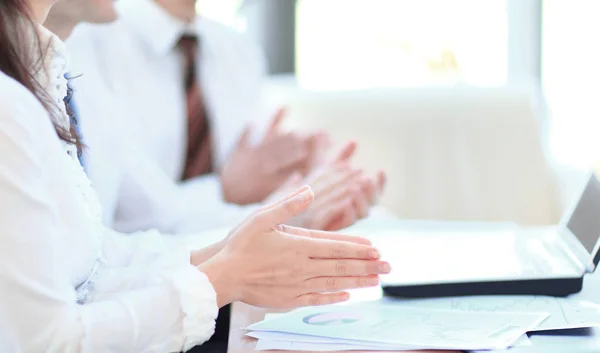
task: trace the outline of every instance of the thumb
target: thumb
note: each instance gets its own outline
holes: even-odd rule
[[[287,108],[283,107],[280,107],[276,112],[270,124],[266,134],[267,137],[272,137],[272,136],[276,135],[282,122],[287,114]]]
[[[239,148],[246,147],[249,145],[251,132],[251,128],[248,124],[244,129],[242,133],[239,138],[236,146]]]
[[[353,141],[351,141],[346,144],[339,153],[337,157],[334,160],[334,162],[345,162],[349,160],[354,154],[357,148],[357,143]]]
[[[380,171],[377,174],[376,185],[378,194],[380,195],[382,194],[384,189],[387,182],[387,177],[385,173],[386,172]]]
[[[296,195],[292,197],[289,196],[285,197],[271,206],[267,207],[257,215],[255,225],[261,231],[274,230],[281,224],[286,222],[293,217],[303,212],[310,205],[314,198],[314,195],[310,187],[304,186],[299,192],[293,193]]]

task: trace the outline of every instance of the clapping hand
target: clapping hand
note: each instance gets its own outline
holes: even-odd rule
[[[250,143],[251,128],[246,128],[242,134],[235,148],[222,170],[220,176],[224,198],[227,202],[239,204],[247,204],[261,202],[288,180],[293,173],[299,170],[305,169],[311,158],[311,145],[313,141],[313,136],[303,136],[293,132],[283,133],[280,127],[286,113],[285,109],[280,109],[274,117],[263,139],[256,146]]]
[[[356,144],[352,142],[347,144],[331,162],[324,163],[303,180],[299,175],[293,176],[271,199],[277,198],[299,187],[299,183],[310,184],[315,196],[315,201],[302,213],[289,220],[290,224],[311,229],[330,230],[337,230],[347,227],[368,216],[370,208],[376,204],[385,186],[385,176],[384,172],[379,172],[375,178],[371,178],[365,175],[363,171],[351,167],[350,161],[356,149]]]
[[[223,249],[209,260],[197,267],[208,276],[215,289],[220,306],[236,301],[242,301],[252,305],[273,308],[292,308],[310,305],[321,305],[342,302],[349,298],[347,289],[375,286],[379,283],[378,275],[391,272],[389,264],[379,260],[380,254],[366,239],[333,233],[302,229],[284,225],[290,219],[305,211],[312,202],[314,196],[309,187],[304,187],[296,192],[274,203],[264,207],[231,232]]]

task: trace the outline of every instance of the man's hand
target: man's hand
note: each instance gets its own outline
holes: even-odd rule
[[[336,158],[327,165],[316,170],[303,180],[297,175],[291,178],[295,180],[288,182],[272,196],[273,200],[298,188],[301,183],[310,184],[315,196],[315,201],[303,212],[290,220],[290,224],[307,228],[326,230],[338,230],[354,224],[355,222],[368,216],[370,208],[376,204],[385,186],[385,174],[380,171],[374,179],[364,175],[363,171],[350,167],[350,160],[356,149],[356,143],[350,142],[342,149]]]
[[[250,128],[246,129],[240,138],[236,147],[221,172],[221,182],[225,201],[242,205],[261,202],[274,191],[278,189],[294,172],[304,169],[311,157],[311,149],[312,137],[307,137],[294,133],[284,133],[280,132],[280,126],[285,116],[285,109],[280,109],[273,119],[263,140],[256,145],[250,145]]]

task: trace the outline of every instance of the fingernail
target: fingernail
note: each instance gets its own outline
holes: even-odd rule
[[[380,273],[385,274],[387,274],[391,272],[391,267],[388,262],[381,264],[379,270],[380,268]]]
[[[350,294],[346,292],[345,292],[341,294],[340,294],[339,298],[341,299],[339,300],[346,301],[350,299]]]
[[[369,257],[373,259],[379,259],[380,257],[380,252],[374,249],[369,252]]]

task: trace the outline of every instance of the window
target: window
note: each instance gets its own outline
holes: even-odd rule
[[[598,103],[598,83],[600,79],[600,47],[598,43],[600,2],[593,0],[552,1],[543,2],[542,61],[542,85],[548,105],[551,125],[550,144],[554,156],[562,163],[578,169],[588,169],[600,159],[600,139],[598,138],[600,130],[600,107]]]
[[[497,86],[507,82],[507,50],[508,32],[506,0],[298,0],[297,8],[296,47],[296,72],[300,85],[312,89],[358,89],[374,87],[443,85]]]

